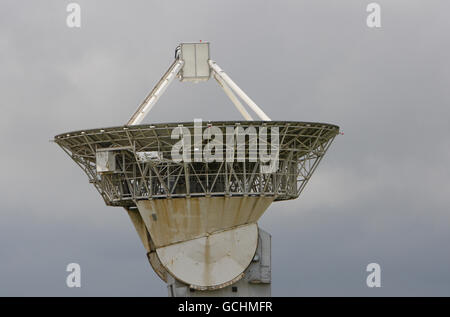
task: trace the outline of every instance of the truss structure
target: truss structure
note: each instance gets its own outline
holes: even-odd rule
[[[194,122],[127,126],[72,132],[56,136],[54,140],[86,173],[90,182],[95,186],[107,205],[129,207],[134,207],[139,199],[159,199],[183,197],[236,196],[271,196],[276,201],[294,199],[299,196],[340,129],[335,125],[320,123],[270,121],[270,122],[250,121],[224,122],[203,122],[203,128],[213,126],[225,131],[226,127],[234,126],[249,127],[279,127],[279,164],[277,170],[272,173],[261,173],[261,161],[252,162],[249,160],[250,150],[246,148],[244,162],[220,162],[176,162],[171,159],[171,149],[178,140],[171,139],[172,130],[181,126],[193,132]],[[96,166],[96,154],[100,151],[113,152],[116,166],[115,171],[108,173],[98,173]],[[158,153],[159,157],[144,161],[139,155],[144,152]],[[196,150],[192,143],[192,151]]]

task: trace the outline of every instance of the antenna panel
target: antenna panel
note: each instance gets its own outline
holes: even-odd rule
[[[210,67],[207,61],[210,59],[209,52],[209,43],[181,43],[181,53],[180,57],[184,62],[183,68],[180,72],[180,81],[192,81],[196,82],[209,80],[210,74]]]

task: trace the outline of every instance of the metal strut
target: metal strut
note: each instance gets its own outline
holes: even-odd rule
[[[272,121],[256,104],[251,98],[246,95],[244,91],[242,91],[232,79],[218,66],[216,62],[209,60],[209,64],[211,68],[217,76],[221,78],[239,97],[243,99],[252,110],[259,116],[261,120],[266,121]]]
[[[230,99],[241,114],[247,121],[253,121],[253,119],[251,116],[244,107],[239,100],[234,94],[233,92],[223,80],[218,75],[214,74],[214,78],[223,89],[226,94]]]
[[[155,104],[182,68],[184,61],[180,59],[176,59],[169,68],[168,70],[153,89],[141,104],[133,115],[128,122],[127,125],[136,125],[140,124],[145,117]]]

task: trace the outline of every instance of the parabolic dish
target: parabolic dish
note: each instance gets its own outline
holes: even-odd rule
[[[194,134],[194,122],[165,123],[92,129],[66,133],[55,136],[54,140],[86,173],[90,181],[98,190],[107,205],[130,207],[135,206],[135,201],[143,199],[176,197],[233,196],[245,195],[254,196],[273,196],[275,201],[294,199],[298,197],[323,156],[339,131],[339,127],[332,124],[308,122],[282,121],[203,121],[203,130],[211,126],[220,129],[225,135],[227,127],[236,127],[262,129],[279,128],[279,169],[268,177],[260,173],[259,162],[225,164],[215,163],[193,163],[185,164],[171,161],[172,146],[180,140],[171,138],[174,129],[182,127]],[[117,170],[112,173],[99,174],[96,165],[96,157],[97,151],[114,151],[116,158]],[[139,154],[145,152],[158,152],[162,159],[158,162],[151,162],[151,166],[139,160]],[[195,151],[193,143],[191,151]],[[176,183],[171,183],[174,177]]]

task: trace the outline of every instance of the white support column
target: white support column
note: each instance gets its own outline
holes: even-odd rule
[[[261,120],[266,121],[272,121],[256,104],[251,98],[246,95],[244,91],[243,92],[226,73],[218,66],[216,62],[209,60],[209,64],[211,68],[215,73],[219,77],[241,98],[245,101],[252,110],[259,116]]]
[[[180,71],[184,63],[184,61],[180,59],[176,59],[164,75],[150,93],[145,99],[130,119],[126,125],[135,125],[140,124],[145,117],[155,104],[164,92],[169,85]]]
[[[239,100],[228,86],[220,77],[215,74],[214,73],[214,77],[218,83],[222,88],[226,94],[230,99],[241,114],[247,121],[253,121],[253,119],[251,116],[244,107]]]

